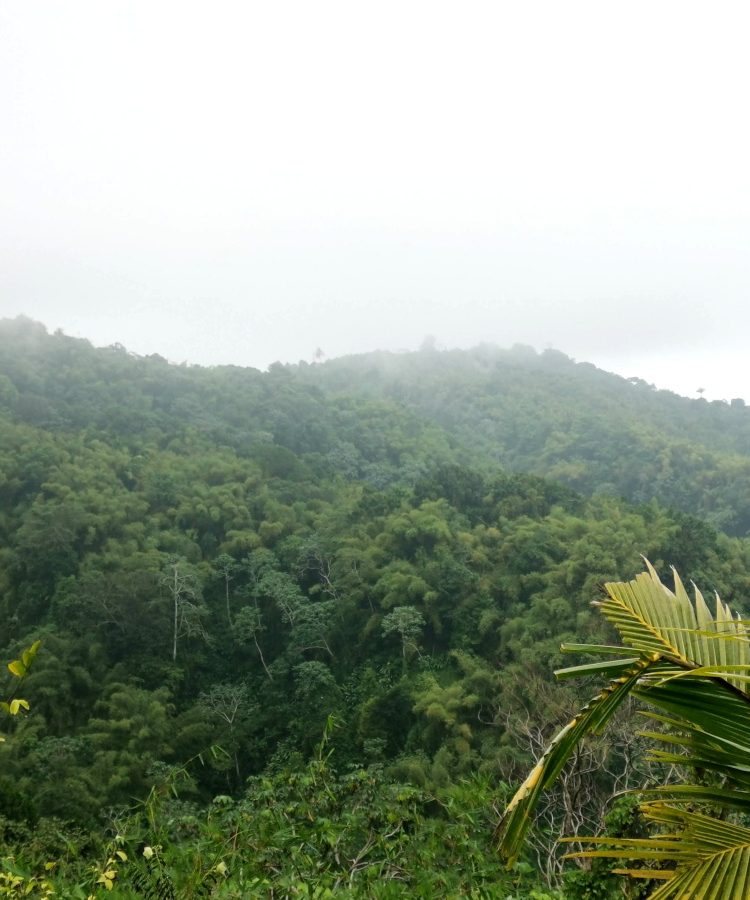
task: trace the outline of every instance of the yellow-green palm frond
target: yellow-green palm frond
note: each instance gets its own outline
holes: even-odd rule
[[[702,814],[653,802],[641,806],[645,817],[660,826],[670,828],[669,832],[649,839],[616,839],[605,837],[588,839],[590,843],[600,845],[601,849],[582,851],[568,855],[574,858],[604,858],[646,862],[647,866],[616,869],[617,873],[650,880],[659,879],[664,882],[650,894],[650,900],[741,900],[747,900],[750,881],[750,829]],[[667,868],[654,869],[655,864],[675,864]]]
[[[604,615],[617,629],[624,644],[644,653],[659,653],[690,667],[706,667],[723,670],[726,680],[743,689],[745,682],[741,676],[750,674],[750,636],[743,622],[716,596],[713,618],[700,591],[694,587],[694,601],[690,599],[677,573],[674,569],[674,591],[666,588],[649,562],[645,561],[648,569],[629,582],[605,584],[606,599],[596,602]]]
[[[635,661],[619,678],[613,681],[586,705],[576,717],[555,736],[542,757],[519,788],[508,806],[496,832],[496,836],[503,855],[511,865],[515,860],[531,823],[534,812],[542,792],[553,783],[580,741],[587,734],[600,731],[637,684],[647,674],[673,670],[671,666],[667,666],[656,656],[650,658]]]
[[[750,899],[750,829],[710,813],[720,810],[750,813],[750,639],[744,623],[717,597],[713,616],[697,588],[691,601],[676,572],[674,592],[665,587],[647,561],[647,570],[630,582],[606,584],[606,598],[598,603],[604,615],[618,630],[625,646],[639,655],[560,669],[558,677],[620,675],[557,735],[509,805],[499,826],[500,848],[510,863],[516,858],[542,791],[551,785],[585,733],[601,730],[624,697],[630,695],[650,705],[645,714],[658,722],[663,730],[642,732],[656,744],[651,758],[700,771],[699,784],[681,784],[648,789],[642,812],[660,832],[649,838],[629,839],[589,838],[594,848],[577,855],[645,861],[645,867],[618,870],[625,874],[662,881],[651,895],[652,900],[738,900]],[[610,646],[572,645],[563,649],[609,655],[624,649]]]

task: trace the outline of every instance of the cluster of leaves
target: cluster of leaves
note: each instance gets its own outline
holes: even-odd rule
[[[42,642],[37,640],[28,648],[22,652],[20,658],[13,660],[7,664],[7,669],[11,676],[18,681],[24,680]],[[29,705],[28,701],[15,695],[15,691],[11,691],[5,700],[0,700],[0,710],[12,717],[17,716],[24,710],[29,711]],[[4,742],[5,738],[0,733],[0,742]]]
[[[171,773],[146,799],[118,822],[118,833],[99,850],[104,862],[87,868],[82,860],[69,860],[52,879],[66,897],[102,893],[109,897],[190,898],[299,897],[353,897],[394,898],[406,896],[475,897],[549,897],[535,890],[536,880],[530,866],[509,875],[491,845],[497,788],[475,776],[434,792],[390,780],[378,764],[339,773],[328,745],[334,720],[328,721],[322,742],[308,763],[250,779],[244,792],[236,798],[219,794],[206,810],[180,797],[180,784],[185,784],[186,769]],[[19,875],[20,883],[30,884],[34,876]]]

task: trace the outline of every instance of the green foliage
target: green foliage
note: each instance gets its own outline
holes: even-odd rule
[[[552,823],[568,818],[573,795],[553,794],[546,824],[533,830],[519,885],[501,874],[480,827],[497,800],[488,785],[515,779],[578,698],[571,687],[546,688],[543,673],[560,662],[560,642],[607,643],[611,626],[589,610],[599,584],[635,571],[644,552],[660,570],[671,563],[728,597],[750,590],[750,544],[747,540],[747,410],[680,400],[549,354],[481,348],[470,353],[378,354],[307,367],[275,366],[270,371],[172,366],[159,357],[138,358],[117,347],[100,350],[27,321],[0,322],[0,653],[25,667],[22,650],[41,637],[45,646],[23,682],[21,695],[2,693],[10,739],[0,746],[0,857],[13,857],[22,877],[43,879],[45,862],[60,861],[51,876],[64,896],[84,897],[122,849],[111,895],[188,889],[220,896],[278,894],[343,895],[312,804],[321,804],[329,831],[354,855],[371,840],[384,864],[409,873],[384,880],[369,872],[360,890],[401,896],[462,896],[551,895],[561,884]],[[225,749],[180,781],[180,799],[163,799],[158,835],[141,819],[124,847],[111,844],[136,803],[162,787],[186,760],[217,741]],[[639,743],[631,756],[611,745],[600,750],[594,792],[580,806],[585,823],[597,824],[608,796],[645,764]],[[272,836],[267,866],[262,835],[249,832],[261,862],[249,868],[250,843],[234,845],[229,877],[217,871],[230,835],[245,833],[252,815]],[[332,712],[340,725],[329,737],[326,777],[312,773],[319,736]],[[370,801],[379,816],[365,818]]]
[[[424,616],[415,607],[407,606],[397,606],[382,619],[381,627],[383,635],[387,637],[392,634],[399,635],[402,647],[402,656],[405,663],[408,653],[419,653],[418,641],[425,624]]]
[[[693,770],[697,780],[651,788],[639,811],[657,830],[653,837],[624,837],[614,834],[586,840],[606,847],[574,854],[581,858],[615,858],[630,862],[617,872],[663,883],[648,896],[659,898],[718,896],[737,897],[747,895],[750,831],[726,815],[731,811],[750,811],[750,696],[745,688],[750,677],[750,641],[745,623],[717,597],[713,615],[697,588],[692,603],[676,573],[674,593],[665,588],[649,563],[649,571],[630,582],[606,584],[606,596],[598,606],[636,656],[587,664],[560,671],[557,676],[600,674],[615,679],[558,734],[508,805],[499,830],[502,853],[513,863],[525,835],[542,790],[551,786],[586,734],[601,732],[629,692],[658,710],[647,715],[662,726],[662,730],[645,732],[645,736],[668,750],[654,749],[651,755],[656,761]],[[584,649],[609,656],[619,648],[590,646]],[[635,866],[631,860],[643,860],[645,865]]]
[[[22,652],[19,658],[7,663],[7,670],[14,679],[21,681],[25,678],[31,665],[34,660],[41,645],[41,641],[37,640],[28,648]],[[23,711],[29,711],[29,701],[15,696],[14,689],[6,695],[8,699],[0,700],[0,711],[11,717],[17,716]],[[5,738],[0,734],[0,742],[5,742]]]
[[[322,738],[308,764],[250,780],[244,793],[237,799],[218,794],[203,812],[178,797],[188,772],[183,768],[174,772],[120,823],[120,831],[102,850],[101,861],[88,870],[89,888],[116,897],[140,896],[157,898],[243,897],[254,896],[395,898],[404,896],[479,897],[534,896],[532,874],[508,876],[488,844],[491,786],[484,780],[472,778],[435,793],[388,780],[379,765],[337,773],[329,743],[335,724],[329,719]]]

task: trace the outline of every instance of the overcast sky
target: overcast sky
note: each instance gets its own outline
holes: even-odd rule
[[[750,151],[748,9],[745,3],[637,2],[384,0],[224,2],[0,1],[0,317],[24,314],[100,345],[118,342],[141,354],[157,352],[175,361],[256,365],[311,358],[319,346],[328,357],[378,348],[416,348],[429,333],[442,346],[470,346],[482,341],[553,346],[575,357],[694,396],[699,386],[712,398],[750,397],[747,345],[750,332]]]

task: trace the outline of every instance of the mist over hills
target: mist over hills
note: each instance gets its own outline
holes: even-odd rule
[[[30,873],[59,858],[57,892],[67,897],[110,852],[105,816],[116,815],[128,856],[117,878],[134,891],[169,883],[172,896],[217,896],[215,859],[230,858],[226,887],[238,896],[289,895],[289,883],[336,891],[346,882],[353,897],[468,896],[475,887],[526,898],[565,882],[554,828],[538,829],[521,873],[506,874],[493,845],[494,812],[525,773],[534,747],[580,703],[573,687],[552,685],[550,670],[563,664],[560,643],[611,641],[607,625],[590,608],[603,582],[630,577],[642,567],[642,553],[665,575],[670,566],[741,608],[750,591],[748,411],[743,405],[691,400],[575,362],[559,352],[483,346],[467,351],[365,354],[314,364],[203,368],[132,355],[120,346],[99,349],[25,319],[0,321],[0,660],[12,660],[39,639],[42,647],[21,687],[31,711],[10,721],[0,752],[0,852]],[[622,746],[638,729],[627,717],[574,803],[586,827],[598,828],[622,766]],[[163,867],[147,866],[140,856],[144,842],[162,847]],[[563,823],[566,798],[554,795],[548,821]],[[378,865],[351,863],[376,852]],[[597,891],[609,881],[592,869]]]
[[[100,428],[116,433],[137,434],[166,423],[178,432],[192,431],[244,451],[262,445],[283,447],[317,467],[376,484],[413,483],[427,465],[448,460],[542,475],[586,494],[612,494],[640,504],[652,499],[700,517],[730,534],[747,534],[750,526],[750,414],[739,397],[729,403],[686,398],[654,387],[637,378],[625,379],[550,349],[540,353],[522,345],[506,350],[487,344],[468,351],[377,352],[331,360],[320,364],[272,365],[267,373],[248,368],[171,365],[158,356],[137,358],[118,345],[98,350],[85,341],[47,332],[40,324],[18,318],[0,323],[4,384],[0,399],[18,420],[49,429]]]

